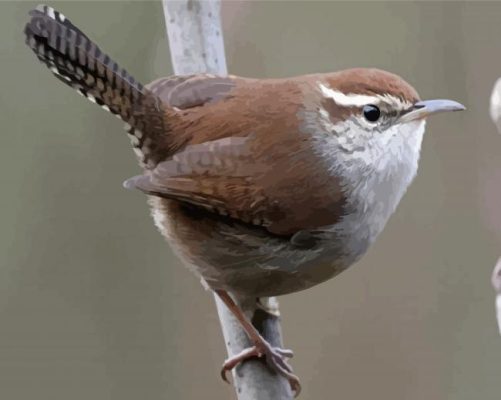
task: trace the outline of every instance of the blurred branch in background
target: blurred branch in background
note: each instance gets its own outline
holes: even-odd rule
[[[494,85],[491,95],[490,104],[490,115],[497,128],[499,133],[501,133],[501,78],[499,78]]]
[[[496,308],[498,325],[500,334],[501,334],[501,258],[500,258],[497,263],[493,271],[492,278],[492,284],[497,293],[496,300]]]
[[[499,133],[501,133],[501,78],[499,78],[494,85],[491,96],[490,103],[490,115],[497,128]],[[492,284],[497,293],[496,300],[496,312],[498,325],[500,334],[501,334],[501,257],[494,268],[492,275]]]
[[[227,71],[222,34],[220,11],[220,1],[196,1],[192,0],[172,1],[163,0],[163,5],[174,73],[178,75],[185,75],[197,73],[211,73],[221,75],[226,75]],[[250,360],[233,370],[234,384],[239,400],[287,400],[292,398],[292,394],[288,380],[270,370],[262,360]],[[260,309],[254,299],[240,300],[239,305],[267,341],[274,346],[282,347],[280,324],[278,316],[278,302],[274,299],[266,299],[266,309],[275,308],[275,315]],[[229,356],[235,355],[251,345],[245,333],[231,313],[219,298],[215,296],[219,316],[227,350]]]

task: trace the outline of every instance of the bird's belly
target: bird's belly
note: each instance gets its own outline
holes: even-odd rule
[[[296,262],[287,256],[287,267],[282,265],[283,259],[279,253],[276,257],[271,258],[260,264],[250,263],[239,268],[228,272],[224,279],[217,282],[223,288],[242,295],[259,297],[276,296],[297,292],[315,286],[332,278],[341,272],[349,266],[336,260],[336,256],[330,257],[317,257],[311,258],[307,261]],[[301,253],[297,258],[301,258]]]
[[[333,240],[322,240],[316,245],[309,248],[303,248],[293,245],[289,240],[270,235],[265,231],[238,224],[230,223],[204,213],[197,215],[196,211],[184,208],[175,201],[151,197],[152,213],[157,226],[180,258],[193,270],[201,276],[212,289],[225,289],[242,295],[259,297],[281,295],[306,289],[334,277],[353,263],[356,259],[341,252],[341,241]]]

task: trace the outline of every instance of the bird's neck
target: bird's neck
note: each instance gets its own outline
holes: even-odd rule
[[[372,146],[347,152],[340,148],[339,138],[334,136],[324,136],[323,145],[320,151],[325,157],[329,157],[332,172],[341,176],[347,200],[345,216],[332,228],[338,239],[343,241],[348,257],[353,261],[359,258],[368,248],[382,231],[388,220],[395,210],[407,189],[417,173],[421,145],[425,129],[424,120],[414,124],[408,124],[397,126],[395,132],[385,132],[389,136],[376,138]]]

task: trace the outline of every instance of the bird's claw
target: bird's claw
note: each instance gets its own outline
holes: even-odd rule
[[[299,378],[292,373],[292,368],[285,359],[293,357],[293,353],[291,350],[274,347],[268,344],[261,344],[242,350],[244,351],[227,359],[224,363],[221,370],[221,376],[224,381],[229,382],[226,373],[234,369],[239,364],[253,357],[261,358],[262,356],[266,356],[266,363],[276,372],[288,379],[290,385],[296,396],[298,395],[301,389]]]

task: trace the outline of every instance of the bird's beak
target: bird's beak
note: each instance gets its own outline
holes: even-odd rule
[[[433,100],[420,101],[416,103],[403,114],[401,116],[399,119],[399,123],[405,123],[428,117],[430,115],[442,112],[457,111],[461,111],[466,109],[465,106],[455,101],[444,99],[437,99]]]

